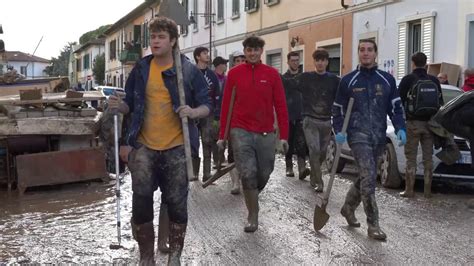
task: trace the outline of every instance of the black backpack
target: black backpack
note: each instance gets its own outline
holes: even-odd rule
[[[440,107],[439,96],[440,98],[438,87],[436,83],[429,79],[418,79],[409,90],[407,94],[407,100],[405,106],[405,111],[409,114],[415,116],[427,117],[436,114]]]

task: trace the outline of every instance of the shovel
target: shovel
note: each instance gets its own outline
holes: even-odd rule
[[[318,231],[323,228],[329,219],[329,215],[326,211],[326,209],[334,180],[341,152],[341,148],[342,144],[336,143],[336,153],[332,167],[329,181],[328,186],[325,192],[319,202],[318,201],[315,207],[313,222],[315,231]],[[349,121],[354,100],[353,98],[350,98],[345,116],[343,125],[341,133],[345,134],[346,132]]]
[[[222,166],[222,160],[223,156],[219,156],[225,151],[219,149],[218,153],[219,155],[216,172],[205,182],[202,185],[203,188],[205,188],[224,175],[232,170],[235,166],[235,162],[229,164],[225,166]],[[232,90],[231,94],[231,98],[226,123],[226,125],[224,133],[224,140],[227,140],[230,128],[230,123],[233,110],[233,107],[235,99],[235,87],[233,87]]]

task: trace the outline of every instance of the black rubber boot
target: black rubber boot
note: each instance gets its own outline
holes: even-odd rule
[[[230,174],[232,186],[231,190],[231,194],[235,195],[240,194],[240,178],[238,172],[239,171],[235,168],[234,168],[230,171],[229,175]]]
[[[159,251],[163,253],[169,253],[170,251],[168,244],[169,240],[169,222],[168,209],[167,205],[162,202],[161,202],[159,215],[158,236],[157,244],[158,250]]]
[[[193,170],[193,174],[194,176],[190,178],[190,181],[194,181],[198,180],[199,173],[200,167],[200,163],[201,159],[198,157],[194,158],[193,156],[192,160]]]
[[[379,225],[379,221],[378,208],[376,203],[375,196],[374,194],[367,196],[363,196],[362,202],[363,202],[365,212],[367,216],[368,232],[368,236],[373,239],[378,240],[386,240],[387,236],[386,235],[381,229]]]
[[[355,216],[355,211],[359,205],[361,201],[361,197],[359,189],[357,188],[361,181],[357,180],[356,183],[352,184],[346,196],[345,202],[342,208],[341,209],[341,214],[346,220],[349,226],[354,227],[360,227],[360,223],[358,221]]]
[[[345,218],[349,226],[354,227],[360,227],[361,224],[358,221],[355,216],[354,210],[352,210],[350,206],[345,204],[344,204],[340,211],[341,215]]]
[[[154,238],[155,238],[153,222],[149,222],[144,224],[138,225],[134,224],[133,217],[131,220],[132,234],[134,238],[138,243],[140,255],[140,265],[155,265],[154,254]]]
[[[246,232],[255,232],[258,228],[258,214],[259,210],[258,197],[259,192],[256,188],[252,190],[243,190],[246,205],[248,210],[248,214],[247,223],[244,228],[245,233]]]
[[[286,159],[286,176],[289,177],[293,177],[295,176],[293,170],[293,164],[292,159]]]
[[[298,157],[297,160],[298,170],[299,176],[299,180],[303,180],[308,176],[310,175],[310,169],[306,167],[306,162],[305,158]]]
[[[168,265],[181,265],[181,261],[180,260],[182,251],[184,246],[184,242],[186,231],[187,224],[178,224],[170,222],[170,253],[168,259]]]

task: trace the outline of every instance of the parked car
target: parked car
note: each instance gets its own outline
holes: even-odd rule
[[[123,88],[108,86],[98,86],[93,88],[90,90],[102,92],[101,93],[107,98],[115,93],[121,94],[125,94],[125,92]],[[91,106],[101,111],[102,109],[103,111],[104,104],[103,102],[93,101],[91,101]]]
[[[382,160],[378,167],[378,172],[381,184],[385,187],[392,188],[399,188],[404,177],[406,162],[404,151],[404,146],[399,147],[394,128],[389,118],[387,116],[387,129],[386,133],[387,139],[386,149],[382,157]],[[434,150],[433,157],[433,179],[461,179],[474,181],[474,169],[470,167],[471,162],[470,143],[466,139],[455,137],[455,142],[458,146],[461,153],[461,157],[454,165],[446,165],[434,155],[441,150]],[[342,145],[341,157],[337,166],[337,172],[341,172],[346,163],[355,161],[347,142]],[[442,85],[443,98],[445,103],[463,93],[459,88],[449,85]],[[332,167],[334,160],[336,147],[334,133],[328,146],[326,162],[329,169]],[[417,179],[423,179],[423,167],[421,147],[419,145],[417,156]]]

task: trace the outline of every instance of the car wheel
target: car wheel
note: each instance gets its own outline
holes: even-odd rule
[[[381,183],[383,187],[390,188],[399,188],[401,184],[401,180],[400,175],[398,169],[396,153],[392,143],[387,143],[386,148],[382,156],[382,159],[379,166],[379,174]]]
[[[326,159],[326,164],[329,172],[330,171],[331,171],[335,158],[336,152],[336,143],[333,135],[330,140],[327,148]],[[340,156],[336,170],[337,173],[339,173],[343,170],[347,160],[341,157]]]

